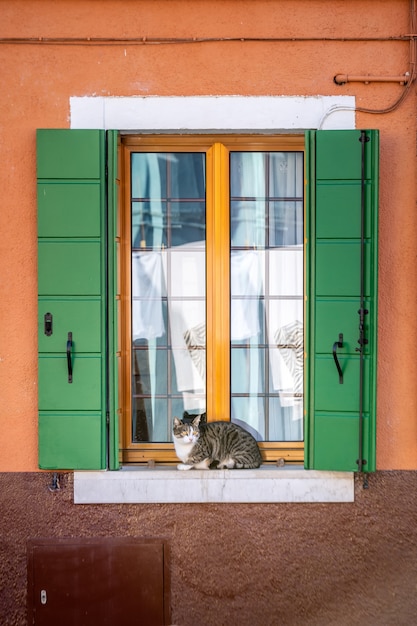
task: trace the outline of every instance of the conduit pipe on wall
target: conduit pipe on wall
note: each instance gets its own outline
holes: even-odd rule
[[[334,83],[341,85],[356,78],[364,79],[363,82],[368,83],[373,81],[378,82],[392,82],[392,78],[396,78],[395,82],[399,82],[405,87],[398,99],[390,105],[382,109],[372,109],[364,107],[355,107],[355,111],[364,113],[375,114],[385,114],[390,113],[398,108],[401,103],[406,99],[411,89],[417,78],[417,0],[409,0],[410,14],[410,31],[412,34],[408,35],[410,49],[409,52],[409,71],[403,75],[396,77],[356,76],[339,74],[334,77]],[[324,120],[326,116],[324,116],[319,124],[323,124]],[[329,111],[329,114],[333,113],[335,109]]]
[[[406,74],[395,76],[390,76],[358,75],[338,74],[334,76],[334,81],[336,84],[341,85],[352,82],[363,82],[366,84],[373,82],[399,82],[402,86],[408,83],[410,76],[409,72],[404,73]]]

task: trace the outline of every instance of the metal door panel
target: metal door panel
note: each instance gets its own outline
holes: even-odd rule
[[[36,626],[100,626],[120,624],[136,624],[146,626],[160,626],[170,623],[168,547],[165,541],[121,538],[79,539],[50,540],[33,540],[28,543],[28,622]]]

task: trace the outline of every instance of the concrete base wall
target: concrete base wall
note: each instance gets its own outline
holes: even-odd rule
[[[51,491],[53,474],[47,473],[0,473],[0,593],[1,623],[9,626],[26,625],[26,560],[27,542],[29,538],[96,537],[130,537],[167,538],[171,548],[171,587],[172,623],[179,626],[208,626],[235,623],[241,626],[315,626],[365,624],[369,626],[413,624],[417,613],[417,535],[416,531],[417,503],[417,472],[379,472],[369,477],[369,488],[364,490],[362,477],[355,480],[355,502],[334,504],[146,504],[73,505],[73,474],[60,475],[60,490]]]

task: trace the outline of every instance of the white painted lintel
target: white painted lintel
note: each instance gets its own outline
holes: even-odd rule
[[[263,503],[354,502],[354,474],[350,472],[333,472],[306,470],[296,467],[272,468],[265,465],[256,470],[198,470],[180,471],[175,468],[161,466],[157,468],[138,467],[109,472],[101,471],[75,471],[74,476],[74,504],[147,503]]]
[[[70,98],[70,121],[72,129],[112,129],[129,132],[244,132],[273,132],[290,131],[295,132],[307,129],[355,129],[355,96],[233,96],[190,96],[184,97],[166,96],[126,97],[74,96]]]

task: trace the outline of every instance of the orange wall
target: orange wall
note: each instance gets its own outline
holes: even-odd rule
[[[35,128],[69,127],[69,100],[70,96],[231,95],[355,95],[357,105],[374,109],[383,108],[395,101],[405,88],[397,84],[355,83],[337,87],[332,80],[336,73],[387,75],[402,74],[409,69],[409,45],[407,41],[332,41],[332,38],[387,38],[410,33],[409,0],[283,0],[59,0],[0,0],[0,140],[1,158],[0,265],[1,269],[0,330],[0,471],[31,471],[37,469],[37,364]],[[378,411],[377,461],[380,469],[417,469],[417,371],[416,258],[417,224],[415,172],[416,164],[416,97],[414,85],[403,105],[390,114],[377,115],[357,113],[357,126],[381,129]],[[217,41],[197,43],[88,44],[5,43],[3,38],[202,38],[294,38],[294,41]],[[297,41],[309,37],[317,41]]]

